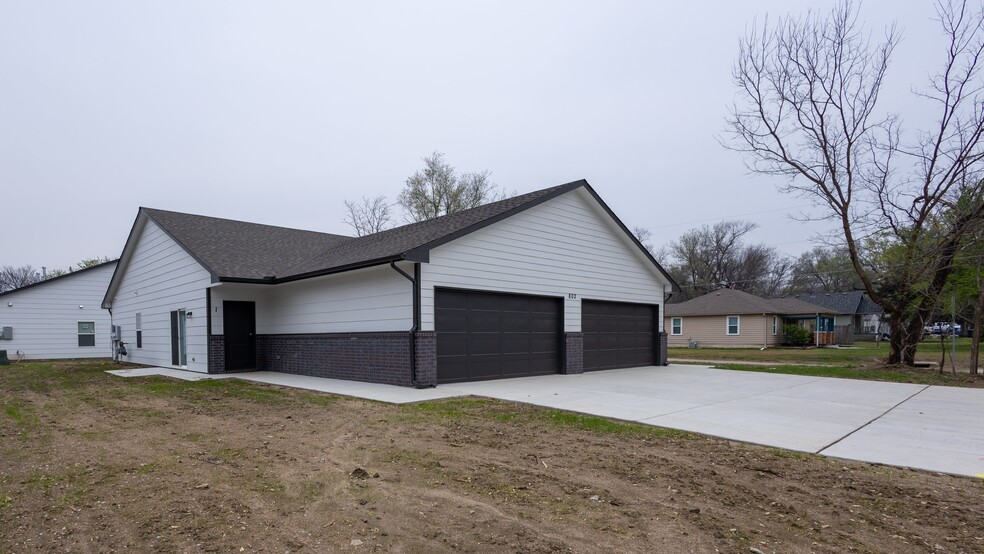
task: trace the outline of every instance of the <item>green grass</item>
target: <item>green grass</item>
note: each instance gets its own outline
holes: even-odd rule
[[[689,434],[681,431],[557,410],[552,410],[529,406],[518,406],[509,402],[480,398],[454,398],[454,399],[431,401],[405,405],[401,407],[404,413],[420,418],[433,417],[452,420],[461,420],[467,418],[483,418],[492,419],[508,424],[545,423],[557,426],[575,428],[601,435],[611,435],[623,437],[677,438],[688,437]]]
[[[901,370],[874,368],[868,369],[849,366],[809,366],[789,364],[778,364],[773,366],[751,365],[736,363],[718,363],[713,366],[722,369],[780,374],[871,380],[891,382],[937,385],[957,386],[964,385],[972,378],[964,373],[955,375],[948,373],[941,374],[936,370]]]
[[[636,423],[621,421],[600,417],[556,410],[538,410],[540,419],[561,427],[571,427],[592,432],[601,435],[611,435],[621,437],[664,438],[691,438],[693,434],[683,431]]]
[[[860,365],[885,361],[889,353],[889,345],[884,341],[879,344],[860,341],[848,348],[795,348],[779,347],[762,350],[755,348],[699,348],[695,349],[675,347],[668,348],[669,358],[767,362],[815,363],[856,367]],[[916,360],[939,362],[942,347],[937,337],[920,342],[917,349]],[[971,338],[956,338],[957,363],[966,363],[969,358]],[[948,338],[945,345],[948,359],[951,351],[951,339]]]

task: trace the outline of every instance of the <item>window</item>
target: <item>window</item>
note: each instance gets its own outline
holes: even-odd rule
[[[682,335],[682,329],[683,325],[681,317],[675,317],[671,319],[671,335]]]
[[[773,316],[772,321],[772,335],[777,335],[778,327],[778,320],[777,316]]]
[[[94,322],[78,322],[78,347],[95,347],[95,326]]]
[[[136,313],[135,321],[136,339],[136,348],[142,348],[142,320],[141,313]]]
[[[740,327],[740,316],[727,316],[727,335],[739,335]]]

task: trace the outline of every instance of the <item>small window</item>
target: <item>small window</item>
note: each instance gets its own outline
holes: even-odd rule
[[[778,327],[778,320],[777,316],[773,316],[772,321],[772,334],[773,336],[777,335]]]
[[[94,322],[78,322],[78,347],[95,347],[95,326]]]
[[[682,335],[682,329],[683,325],[681,317],[675,317],[671,319],[671,335]]]
[[[136,337],[136,348],[142,348],[142,320],[141,313],[136,313],[135,321]]]
[[[727,316],[727,335],[740,335],[740,316]]]

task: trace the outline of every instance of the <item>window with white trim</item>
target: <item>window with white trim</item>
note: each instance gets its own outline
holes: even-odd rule
[[[740,316],[727,316],[727,335],[740,335]]]
[[[683,326],[682,317],[672,317],[671,320],[671,335],[682,335],[682,328]]]
[[[78,347],[86,347],[95,346],[95,322],[78,322]]]
[[[778,327],[778,320],[777,316],[773,316],[772,321],[772,334],[773,336],[777,335]]]
[[[141,313],[137,312],[135,315],[136,341],[136,348],[142,348],[142,318]]]

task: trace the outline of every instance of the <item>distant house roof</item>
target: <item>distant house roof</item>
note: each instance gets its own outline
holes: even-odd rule
[[[702,316],[756,314],[797,315],[812,314],[835,314],[832,310],[793,298],[766,299],[738,290],[721,289],[678,304],[666,304],[665,309],[665,316]]]
[[[831,309],[842,315],[867,314],[878,314],[883,313],[883,309],[869,298],[864,291],[849,291],[845,292],[816,293],[794,295],[789,297]]]
[[[76,276],[80,274],[111,265],[116,265],[118,260],[111,260],[113,261],[104,262],[81,269],[70,271],[66,273],[14,289],[2,292],[0,292],[0,296],[12,294],[28,289],[45,285],[65,279]]]
[[[858,313],[858,308],[865,295],[862,291],[850,291],[846,292],[814,293],[794,295],[790,297],[806,302],[828,308],[837,312],[837,314],[853,314]]]
[[[403,260],[428,262],[431,249],[578,188],[582,188],[593,197],[666,280],[675,286],[675,282],[583,179],[502,200],[459,212],[361,237],[349,237],[141,207],[121,257],[121,269],[128,262],[135,232],[143,218],[153,221],[212,274],[213,281],[244,282],[275,284]],[[108,303],[118,281],[115,274],[104,303]]]
[[[860,314],[880,314],[884,313],[884,309],[876,303],[865,294],[858,308],[857,313]]]

